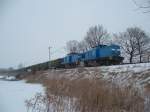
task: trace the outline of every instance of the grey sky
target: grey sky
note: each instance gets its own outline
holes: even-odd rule
[[[131,0],[0,0],[0,68],[8,67],[13,66],[11,67],[16,67],[19,63],[23,63],[25,65],[29,65],[41,62],[48,61],[48,46],[50,45],[53,47],[52,50],[53,53],[52,58],[63,57],[65,52],[63,48],[65,45],[66,41],[73,40],[82,40],[88,29],[91,25],[102,24],[107,28],[110,33],[120,32],[125,30],[127,27],[136,26],[140,27],[150,33],[150,14],[143,14],[140,10],[136,10],[137,8]]]

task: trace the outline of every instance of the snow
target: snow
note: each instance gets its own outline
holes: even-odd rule
[[[80,79],[88,78],[89,79],[103,79],[110,82],[113,82],[121,86],[125,86],[134,85],[135,87],[142,88],[146,86],[146,85],[150,83],[150,63],[140,63],[136,64],[131,64],[117,65],[107,66],[89,67],[81,67],[69,69],[51,70],[45,71],[44,75],[47,75],[47,78],[62,78],[64,77],[71,80]]]
[[[8,80],[12,81],[10,80],[15,80],[17,78],[14,76],[6,76],[6,78],[4,79]]]
[[[4,77],[5,76],[1,76],[0,74],[0,79],[3,79]]]
[[[108,80],[108,81],[112,81],[120,85],[129,85],[133,83],[134,84],[137,86],[141,87],[148,83],[150,83],[150,63],[142,63],[141,64],[137,64],[117,65],[109,66],[93,67],[77,68],[73,69],[53,70],[49,71],[45,71],[44,74],[49,78],[61,77],[65,77],[71,79],[77,79],[88,78],[90,79],[96,77]],[[4,81],[0,80],[0,112],[26,112],[25,101],[26,100],[27,100],[34,97],[34,95],[38,92],[44,93],[44,87],[43,87],[39,84],[28,84],[24,82],[26,81]],[[8,79],[12,80],[13,77],[6,77],[6,79]],[[5,78],[2,76],[0,76],[0,79]]]
[[[149,83],[150,79],[150,74],[149,76],[150,70],[150,63],[141,63],[137,64],[131,64],[121,65],[107,66],[99,67],[99,68],[101,72],[102,75],[103,73],[103,78],[107,80],[111,80],[116,83],[120,85],[124,85],[124,86],[126,85],[135,84],[135,86],[140,88],[145,86],[145,85]]]
[[[129,71],[136,72],[140,72],[150,69],[150,63],[139,63],[137,64],[133,64],[119,65],[108,66],[100,67],[102,71],[117,72],[124,72]]]
[[[12,80],[16,80],[16,77],[14,76],[0,75],[0,79],[1,79],[5,80],[3,79],[11,81]]]
[[[32,98],[37,92],[45,93],[44,92],[44,88],[39,84],[28,84],[24,82],[26,81],[4,81],[0,80],[0,112],[26,112],[25,100]]]

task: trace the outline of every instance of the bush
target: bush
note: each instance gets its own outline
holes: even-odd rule
[[[46,108],[50,107],[54,109],[55,111],[56,112],[65,112],[63,111],[72,112],[143,112],[144,110],[144,101],[140,95],[138,91],[130,87],[127,87],[121,88],[114,84],[108,84],[107,82],[98,80],[91,80],[87,79],[77,80],[70,80],[62,78],[63,79],[52,79],[46,80],[45,79],[44,84],[47,88],[46,97],[47,101],[45,101],[50,103],[48,104],[44,104],[48,106]],[[33,109],[33,106],[29,107]],[[45,96],[42,97],[45,98]]]

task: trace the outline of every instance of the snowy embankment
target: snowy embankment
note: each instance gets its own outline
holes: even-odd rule
[[[60,78],[64,77],[72,80],[75,79],[81,79],[85,78],[94,79],[92,78],[103,79],[116,83],[122,86],[131,85],[133,85],[140,88],[145,86],[149,84],[150,84],[150,63],[142,63],[138,64],[134,64],[118,65],[109,66],[93,67],[89,67],[79,68],[71,69],[53,70],[45,71],[44,74],[49,78]]]
[[[138,87],[144,87],[146,85],[150,84],[150,63],[142,63],[138,64],[134,64],[120,65],[105,67],[101,67],[101,71],[103,75],[103,78],[109,80],[110,80],[120,85],[130,85],[132,84]]]
[[[140,72],[150,69],[150,63],[140,63],[136,64],[129,64],[121,65],[107,66],[102,67],[101,66],[102,70],[110,72],[124,72],[129,71],[136,72]]]
[[[149,84],[150,82],[150,63],[144,63],[140,64],[136,64],[120,65],[109,66],[93,67],[82,67],[70,69],[58,69],[54,70],[40,71],[35,74],[30,74],[32,75],[28,77],[31,81],[40,82],[44,81],[45,83],[44,79],[49,79],[47,83],[45,84],[49,85],[48,87],[57,93],[58,93],[63,90],[65,90],[64,87],[65,83],[64,83],[60,81],[68,81],[65,79],[70,79],[68,80],[70,83],[70,80],[76,81],[80,81],[80,79],[86,79],[84,78],[93,79],[103,79],[109,82],[113,82],[121,86],[126,86],[134,85],[134,87],[142,88]],[[54,95],[52,95],[50,100],[46,101],[45,100],[41,99],[37,105],[38,106],[34,106],[34,109],[45,109],[45,105],[51,101],[50,104],[49,109],[52,111],[59,109],[57,107],[61,108],[60,107],[60,100],[62,105],[61,105],[64,110],[66,110],[66,105],[67,103],[67,107],[70,100],[66,101],[64,97],[61,96],[60,98]],[[146,98],[145,99],[144,109],[148,109],[148,111],[144,111],[146,112],[149,112],[149,107],[150,102],[149,93],[145,94],[147,92],[141,91],[139,91],[142,98]],[[81,83],[79,87],[78,85],[77,88],[77,89],[81,90],[83,90],[78,88],[85,83]],[[74,85],[69,84],[69,87],[74,87],[76,88]],[[32,105],[33,103],[38,100],[33,100]],[[41,98],[47,99],[45,97],[45,96]],[[31,105],[30,110],[32,110],[32,106]],[[126,99],[122,99],[123,102]],[[60,87],[60,91],[59,92],[58,90]],[[59,79],[57,80],[52,80],[54,79]],[[57,91],[57,92],[55,90],[55,86]],[[131,93],[127,91],[125,91],[128,93]],[[55,84],[58,84],[56,87]],[[91,85],[87,87],[89,88]],[[131,98],[128,97],[130,100],[132,97]],[[68,83],[68,82],[66,83],[67,85]],[[79,93],[82,94],[82,93],[83,92]],[[100,85],[102,84],[97,84]],[[97,95],[92,95],[95,96]],[[45,102],[40,102],[43,101]],[[126,102],[125,105],[126,107]],[[131,106],[133,105],[128,105]],[[59,105],[58,103],[59,101]],[[40,103],[40,107],[39,105]]]
[[[1,75],[0,74],[0,79],[3,79],[5,77]]]
[[[15,81],[16,79],[16,77],[14,76],[2,75],[0,75],[0,79],[3,80],[11,81]]]
[[[26,81],[4,81],[0,80],[0,112],[26,112],[25,100],[30,99],[32,97],[38,92],[44,93],[44,88],[39,84],[28,84],[24,82]]]

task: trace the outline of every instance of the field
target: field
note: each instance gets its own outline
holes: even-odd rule
[[[24,82],[26,81],[6,81],[0,80],[0,112],[27,112],[27,109],[25,104],[25,100],[32,98],[37,92],[44,93],[44,89],[41,85],[37,84],[28,84]]]
[[[121,65],[111,66],[96,67],[86,68],[65,69],[54,70],[40,71],[33,73],[35,74],[30,73],[27,77],[23,77],[30,83],[39,83],[43,84],[46,88],[46,96],[41,96],[47,99],[46,102],[50,102],[43,105],[48,105],[50,106],[45,106],[45,110],[46,109],[57,112],[63,111],[61,112],[123,112],[149,112],[150,97],[149,92],[150,66],[149,62],[144,64]],[[36,108],[32,106],[29,106],[30,109]],[[43,99],[39,97],[36,101]],[[35,103],[35,100],[32,100],[32,103]]]

